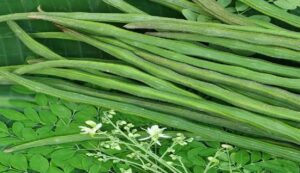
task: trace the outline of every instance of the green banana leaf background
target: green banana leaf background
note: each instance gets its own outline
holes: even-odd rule
[[[37,7],[40,5],[44,11],[58,11],[65,12],[69,11],[92,12],[100,12],[104,13],[111,12],[121,12],[116,9],[108,5],[101,0],[0,0],[0,15],[13,13],[37,11]],[[0,66],[9,65],[20,64],[24,63],[25,58],[33,55],[13,34],[6,25],[6,23],[0,23]],[[77,42],[50,40],[39,40],[44,44],[48,46],[56,52],[64,56],[69,57],[81,56],[82,57],[101,57],[105,58],[108,55],[94,48]],[[180,16],[176,12],[156,4],[148,0],[129,0],[128,2],[145,11],[153,15],[174,16]],[[29,32],[48,31],[57,30],[52,24],[41,21],[21,21],[19,22],[24,29]]]

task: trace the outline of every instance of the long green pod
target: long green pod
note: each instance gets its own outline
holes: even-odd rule
[[[76,38],[63,32],[40,32],[36,33],[30,33],[31,36],[35,38],[50,39],[60,39],[67,40],[78,41]],[[137,50],[134,47],[127,44],[116,39],[111,38],[107,37],[95,36],[91,36],[94,38],[100,41],[111,44],[115,46],[116,46],[129,50]]]
[[[300,60],[299,51],[297,51],[285,48],[273,46],[269,46],[253,44],[233,39],[224,38],[220,38],[196,34],[180,33],[168,32],[149,32],[146,34],[167,38],[182,40],[195,41],[210,43],[232,49],[249,51],[257,53],[278,59],[291,60],[291,61],[300,62]]]
[[[116,75],[114,75],[107,73],[91,69],[87,68],[85,68],[80,70],[87,72],[88,72],[92,74],[101,76],[115,79],[130,83],[137,83],[136,81],[126,78],[121,77]],[[67,57],[66,60],[76,60],[89,61],[105,63],[112,63],[116,64],[125,65],[124,62],[113,60],[106,59],[92,58],[81,58]],[[45,59],[40,59],[36,58],[34,59],[30,59],[26,61],[29,64],[34,64],[38,63],[45,62]],[[21,65],[20,68],[25,66],[26,65]],[[16,68],[15,69],[16,71]]]
[[[244,90],[240,88],[235,87],[231,85],[221,85],[222,87],[232,91],[237,92],[241,94],[245,95],[251,98],[262,101],[263,102],[267,103],[271,105],[280,106],[278,107],[283,107],[299,111],[300,109],[298,108],[296,108],[285,102],[280,101],[269,97],[264,96],[260,94]]]
[[[123,78],[119,76],[113,75],[99,71],[98,71],[91,69],[80,69],[80,70],[93,74],[98,76],[107,77],[119,80],[130,83],[135,83],[135,81],[133,81],[127,78]]]
[[[139,50],[136,48],[142,49],[169,59],[184,63],[205,69],[211,70],[209,74],[213,74],[212,70],[214,71],[230,75],[230,76],[215,73],[218,77],[214,77],[212,81],[223,83],[224,82],[230,85],[234,85],[242,89],[245,89],[251,92],[254,92],[279,101],[284,102],[291,105],[291,107],[300,107],[300,96],[296,94],[288,92],[288,91],[273,87],[264,85],[257,83],[258,82],[273,85],[276,85],[278,78],[276,78],[276,81],[271,80],[269,84],[268,80],[270,76],[264,74],[239,67],[231,66],[212,62],[195,58],[157,47],[139,42],[135,41],[128,40],[122,39],[122,41],[128,43],[126,44],[111,38],[97,37],[93,37],[99,40],[119,47],[133,51]],[[43,33],[35,33],[31,35],[38,38],[46,38],[69,39],[76,40],[76,38],[70,36],[64,33],[52,32],[48,33],[47,32]],[[229,77],[231,76],[239,77],[237,78]],[[238,79],[239,78],[243,78],[248,80]],[[256,80],[257,82],[252,82]],[[210,78],[207,78],[208,81]],[[131,46],[127,45],[130,44]]]
[[[258,100],[247,97],[238,93],[229,91],[220,87],[219,86],[203,82],[195,81],[186,77],[184,78],[177,77],[178,81],[179,80],[191,81],[191,85],[197,85],[197,87],[190,87],[206,94],[220,99],[236,106],[255,112],[268,115],[272,117],[281,118],[286,119],[283,117],[287,116],[286,118],[291,120],[300,121],[295,119],[300,118],[300,112],[288,109],[267,104]],[[221,78],[226,76],[222,75],[219,75],[214,72],[209,71],[196,68],[192,66],[162,58],[154,55],[142,52],[136,53],[141,57],[149,61],[169,68],[177,72],[192,76],[192,77],[204,80],[208,80],[214,82],[216,78],[220,81],[223,79]],[[222,82],[229,84],[226,80],[231,78],[224,78]],[[235,80],[229,82],[237,84],[239,80]]]
[[[285,10],[275,6],[266,1],[260,0],[239,0],[254,9],[269,16],[273,17],[291,25],[300,28],[300,17],[296,15],[290,13]],[[288,3],[290,2],[285,2]]]
[[[5,70],[9,71],[14,70],[18,68],[23,67],[23,65],[13,65],[9,66],[1,66],[0,68],[1,70]]]
[[[133,22],[145,21],[154,20],[176,20],[172,18],[154,16],[143,14],[134,14],[114,13],[97,13],[77,12],[30,12],[28,13],[18,13],[3,15],[0,16],[0,22],[4,22],[16,20],[25,20],[32,19],[32,16],[36,16],[45,14],[53,16],[69,18],[81,20],[99,21],[106,22],[126,23]],[[177,19],[183,21],[185,21],[181,19]]]
[[[7,23],[10,28],[23,43],[32,51],[38,55],[42,56],[46,54],[47,54],[47,57],[44,57],[53,60],[64,59],[63,57],[55,53],[45,46],[39,43],[33,39],[22,29],[13,21],[8,21]]]
[[[269,104],[274,105],[281,107],[284,107],[299,111],[299,109],[295,109],[294,107],[291,107],[291,105],[281,102],[277,100],[271,99],[273,98],[264,97],[258,94],[239,89],[240,88],[235,88],[231,86],[220,85],[223,87],[229,90],[234,91],[247,96],[255,99],[260,100],[264,102]],[[300,124],[299,123],[287,120],[284,121],[284,122],[294,127],[299,128],[300,128]]]
[[[28,34],[34,38],[50,39],[60,39],[67,40],[78,41],[75,38],[63,32],[38,32],[36,33],[29,33],[31,34]]]
[[[29,17],[30,13],[13,13],[15,14],[11,14],[1,15],[0,18],[0,22],[4,22],[18,20],[25,20],[29,19]]]
[[[103,2],[107,3],[107,4],[112,6],[118,9],[127,13],[145,14],[148,14],[143,11],[135,7],[123,0],[103,0]]]
[[[280,74],[284,76],[291,76],[292,70],[293,68],[264,61],[252,58],[245,57],[233,54],[215,50],[184,42],[180,42],[146,35],[129,31],[107,24],[76,20],[58,17],[42,15],[32,16],[32,18],[41,19],[51,21],[66,26],[97,34],[129,39],[139,41],[141,42],[159,46],[164,48],[171,49],[175,51],[188,54],[197,56],[202,57],[213,60],[245,67],[254,69],[262,71],[267,71],[271,73]],[[294,75],[300,76],[299,72]],[[294,68],[295,71],[300,69]],[[295,74],[293,72],[292,76]]]
[[[18,145],[5,149],[4,152],[8,153],[15,152],[27,149],[34,148],[42,146],[46,146],[63,144],[68,143],[79,142],[95,140],[106,140],[107,138],[99,136],[95,137],[89,136],[91,135],[74,134],[72,135],[68,135],[51,137],[34,141]]]
[[[72,70],[56,69],[47,69],[39,71],[33,72],[35,74],[40,74],[47,75],[80,81],[87,82],[98,86],[105,87],[116,90],[131,94],[139,97],[162,101],[181,106],[187,107],[192,109],[209,113],[222,117],[249,124],[249,125],[254,126],[260,129],[267,130],[265,132],[278,134],[285,135],[291,139],[293,139],[295,143],[299,143],[298,142],[299,129],[290,126],[278,120],[272,118],[268,118],[260,115],[237,108],[231,106],[227,106],[217,103],[210,101],[196,99],[189,97],[181,96],[171,93],[156,90],[151,88],[138,85],[130,84],[121,82],[116,80],[99,77],[81,72]],[[271,125],[265,126],[266,123]]]
[[[278,36],[270,34],[251,32],[240,31],[224,28],[220,28],[209,26],[210,25],[201,27],[201,25],[196,25],[185,23],[178,23],[171,21],[146,21],[144,22],[140,22],[130,23],[126,25],[125,24],[125,28],[132,29],[149,29],[164,30],[180,32],[187,32],[201,34],[210,36],[235,39],[255,44],[263,45],[267,45],[283,47],[296,50],[300,50],[300,39],[290,38],[282,36]],[[276,32],[276,30],[273,31]]]
[[[199,98],[199,96],[182,89],[172,84],[161,79],[147,74],[141,71],[129,66],[110,63],[98,62],[87,61],[77,60],[59,60],[55,61],[49,61],[37,63],[30,65],[24,66],[14,71],[14,72],[18,74],[22,74],[30,72],[47,68],[56,67],[64,67],[84,69],[89,69],[98,70],[104,72],[110,73],[124,77],[142,82],[150,86],[159,90],[175,93],[181,95],[181,94],[190,97]]]
[[[165,114],[159,113],[135,106],[98,98],[93,97],[75,93],[71,92],[68,92],[56,89],[40,83],[29,80],[5,71],[0,71],[0,74],[6,78],[37,92],[46,94],[66,100],[82,103],[94,105],[116,110],[122,112],[152,120],[165,125],[187,131],[195,134],[201,136],[217,141],[225,142],[236,146],[253,150],[263,151],[272,155],[289,159],[295,161],[300,162],[300,154],[299,150],[286,147],[280,146],[248,137],[245,137],[229,133],[218,129],[212,128],[198,124],[193,123],[176,117]]]
[[[232,30],[243,31],[268,34],[272,35],[288,37],[289,38],[296,38],[300,39],[300,33],[286,30],[276,30],[276,32],[271,29],[266,29],[258,27],[246,26],[230,25],[215,23],[201,22],[197,21],[197,22],[180,19],[155,16],[140,14],[135,14],[113,13],[98,13],[76,12],[30,12],[28,13],[19,13],[3,15],[0,15],[0,22],[4,22],[14,20],[24,20],[31,19],[35,16],[44,15],[60,17],[68,18],[72,19],[92,21],[105,22],[128,23],[136,22],[153,21],[164,21],[175,22],[179,24],[186,24],[193,25],[201,27],[207,27],[224,28]]]
[[[136,105],[147,109],[156,111],[168,114],[176,115],[180,117],[192,120],[199,122],[229,129],[252,135],[260,135],[263,137],[272,138],[285,141],[289,141],[288,139],[282,138],[277,138],[277,136],[271,136],[263,131],[259,130],[252,126],[242,123],[238,123],[214,116],[204,114],[204,113],[193,111],[182,107],[164,103],[160,102],[153,102],[153,101],[119,93],[115,93],[103,91],[98,90],[87,87],[81,86],[73,83],[58,79],[49,78],[33,77],[29,78],[42,83],[48,84],[53,87],[64,90],[74,92],[91,96],[98,97],[115,101]]]
[[[107,63],[121,65],[129,65],[126,62],[115,59],[101,59],[101,56],[100,58],[96,57],[98,58],[92,57],[66,57],[67,60],[71,60],[86,61],[94,62]],[[39,61],[39,62],[43,62],[46,60],[41,60],[43,61]],[[29,62],[28,64],[30,64]],[[33,62],[32,64],[34,64]]]
[[[275,99],[281,100],[297,107],[299,107],[300,100],[300,96],[298,95],[282,89],[274,87],[261,84],[259,83],[269,84],[273,85],[274,81],[269,81],[272,83],[269,83],[268,78],[273,76],[249,70],[244,68],[233,66],[216,63],[195,58],[164,49],[154,46],[142,43],[137,41],[133,41],[125,39],[122,39],[122,41],[139,48],[161,56],[168,59],[180,62],[194,66],[214,71],[244,79],[250,79],[248,80],[241,80],[244,82],[236,84],[242,88],[250,90],[250,91],[259,93]],[[256,80],[258,82],[252,82]]]

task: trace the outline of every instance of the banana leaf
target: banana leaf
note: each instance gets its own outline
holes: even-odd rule
[[[113,12],[121,12],[116,9],[108,5],[101,0],[0,0],[0,15],[13,13],[24,12],[37,11],[37,7],[40,6],[45,11],[57,11],[66,12],[70,11],[91,12],[100,12],[104,13]],[[5,23],[0,23],[0,66],[19,64],[24,63],[26,57],[34,55],[31,51],[26,48],[14,35],[9,29]],[[70,57],[100,57],[104,58],[110,56],[92,47],[78,42],[63,41],[59,40],[39,40],[44,44],[56,52],[63,56]],[[148,0],[128,0],[128,2],[150,14],[157,15],[175,17],[179,17],[178,13]],[[23,21],[19,22],[24,29],[29,32],[48,31],[54,31],[58,29],[51,24],[41,21]]]

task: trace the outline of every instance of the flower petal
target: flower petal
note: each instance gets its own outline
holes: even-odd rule
[[[96,126],[94,128],[98,130],[102,127],[102,123],[98,123],[100,124],[96,124]]]
[[[150,139],[152,137],[149,136],[144,138],[139,139],[140,141],[144,141]]]
[[[96,122],[92,121],[93,120],[89,120],[85,122],[86,124],[92,127],[95,127],[97,125]]]

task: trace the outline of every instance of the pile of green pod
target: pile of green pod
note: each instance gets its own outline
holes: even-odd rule
[[[30,50],[36,54],[36,59],[30,59],[27,64],[14,66],[0,67],[0,80],[5,83],[17,84],[22,85],[34,91],[74,102],[89,104],[103,107],[152,120],[162,124],[189,132],[206,139],[227,143],[243,148],[261,151],[280,157],[300,162],[300,70],[299,66],[300,58],[300,33],[268,22],[253,19],[230,12],[215,1],[209,0],[195,0],[194,2],[185,0],[151,0],[182,12],[188,20],[154,16],[146,13],[122,0],[115,1],[105,0],[105,2],[125,12],[121,13],[43,12],[18,13],[0,16],[0,22],[6,22],[9,27],[16,35]],[[40,39],[55,39],[79,41],[95,47],[111,55],[115,59],[82,58],[63,57],[39,42]],[[300,29],[300,17],[287,12],[263,0],[240,0],[251,8],[271,17],[291,25],[296,28]],[[59,28],[62,32],[49,32],[27,33],[15,22],[19,20],[42,20],[51,22]],[[238,51],[250,52],[251,56],[241,55]],[[198,21],[204,16],[213,20],[207,21]],[[133,29],[145,29],[150,32],[143,33]],[[210,45],[216,45],[224,49],[216,48]],[[114,23],[126,25],[121,27]]]

